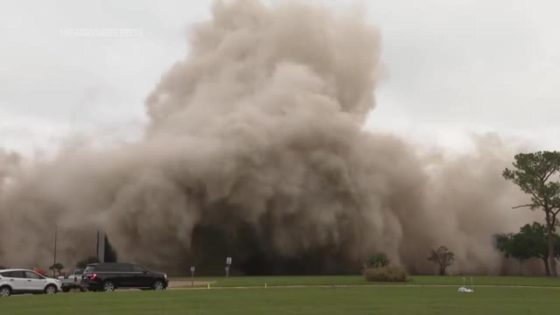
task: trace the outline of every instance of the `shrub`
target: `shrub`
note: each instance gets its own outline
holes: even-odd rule
[[[389,265],[390,261],[387,256],[383,253],[377,253],[371,256],[370,256],[366,262],[366,267],[368,268],[372,267],[377,268],[384,267]]]
[[[404,282],[408,281],[408,275],[406,271],[401,267],[389,266],[377,268],[367,268],[364,273],[366,280],[372,282]]]

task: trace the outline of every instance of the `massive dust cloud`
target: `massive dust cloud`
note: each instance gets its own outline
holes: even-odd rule
[[[196,263],[198,270],[210,272],[223,267],[225,256],[234,256],[234,269],[245,274],[354,272],[360,269],[363,259],[374,252],[385,252],[393,262],[405,266],[410,272],[432,272],[434,267],[425,259],[430,249],[444,244],[457,254],[452,272],[501,273],[503,260],[494,248],[493,234],[516,229],[527,220],[525,212],[510,210],[524,197],[500,176],[503,168],[509,164],[515,151],[492,136],[478,138],[476,152],[462,155],[424,149],[394,135],[366,132],[362,125],[374,107],[374,92],[379,72],[380,34],[357,15],[336,15],[326,9],[305,4],[285,3],[265,5],[255,1],[215,2],[212,20],[191,27],[189,54],[167,71],[145,101],[150,122],[141,141],[103,150],[86,146],[61,151],[55,158],[27,161],[7,152],[0,153],[0,265],[47,266],[52,262],[53,229],[58,228],[58,258],[68,265],[95,253],[96,230],[105,231],[121,259],[179,272]]]

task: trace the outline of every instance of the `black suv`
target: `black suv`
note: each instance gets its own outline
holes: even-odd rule
[[[127,263],[98,263],[87,265],[83,273],[82,280],[82,286],[91,291],[103,291],[110,292],[115,290],[115,288],[136,288],[160,290],[167,288],[168,284],[167,276],[165,273],[150,271],[139,265]]]

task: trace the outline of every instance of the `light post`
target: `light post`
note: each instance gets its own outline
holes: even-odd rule
[[[190,268],[191,276],[191,286],[194,287],[194,276],[196,268],[195,266],[191,266]]]
[[[52,269],[53,277],[55,277],[55,266],[57,262],[57,232],[58,228],[56,224],[55,226],[54,237],[54,243],[53,256],[53,260]]]
[[[230,267],[232,263],[232,257],[226,257],[226,268],[225,266],[226,278],[228,278],[229,277]]]

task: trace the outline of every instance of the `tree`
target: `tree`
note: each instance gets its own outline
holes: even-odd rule
[[[522,191],[531,196],[531,202],[527,204],[514,207],[515,208],[527,207],[533,210],[539,209],[543,211],[545,218],[545,229],[547,240],[549,268],[547,275],[557,276],[556,263],[556,255],[554,245],[554,236],[560,210],[560,152],[541,151],[536,153],[518,154],[514,157],[513,169],[505,169],[503,175],[506,180],[510,180],[520,187]]]
[[[76,263],[76,268],[84,269],[88,264],[97,263],[99,262],[97,258],[92,256],[90,257],[88,257]]]
[[[59,263],[56,263],[49,267],[49,269],[53,271],[53,275],[54,274],[56,270],[56,274],[60,275],[61,271],[64,267],[63,264]]]
[[[550,274],[548,242],[547,240],[546,227],[538,222],[535,222],[521,227],[519,233],[511,234],[502,234],[496,235],[496,247],[507,257],[511,257],[517,259],[521,262],[530,258],[537,258],[543,260],[546,274]],[[560,255],[560,237],[556,234],[554,234],[554,245],[556,258]]]
[[[514,234],[511,233],[507,234],[499,234],[495,235],[496,244],[496,248],[501,252],[508,258],[512,257],[515,258],[522,260],[522,258],[514,256],[513,253],[513,235]]]
[[[447,267],[453,264],[454,260],[454,253],[450,251],[447,247],[441,246],[435,250],[432,250],[428,258],[427,259],[432,262],[438,265],[439,271],[439,275],[445,275]]]
[[[384,267],[388,265],[389,265],[390,261],[387,256],[383,253],[377,253],[371,256],[370,256],[366,262],[366,267],[369,268],[374,267],[372,268],[377,268]]]

